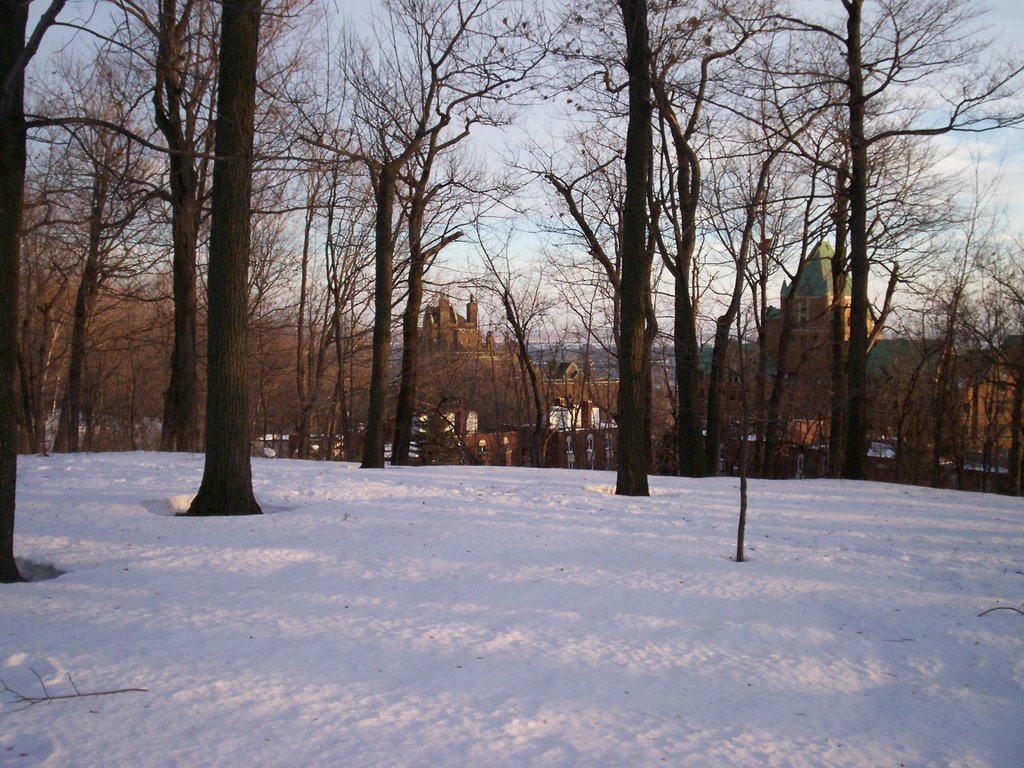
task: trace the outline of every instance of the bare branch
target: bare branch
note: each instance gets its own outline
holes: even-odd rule
[[[15,711],[21,711],[41,703],[64,700],[104,696],[133,692],[150,692],[146,688],[126,688],[105,690],[89,692],[81,692],[75,683],[70,673],[66,673],[68,681],[75,692],[71,694],[50,694],[41,676],[35,669],[30,667],[29,669],[37,679],[43,694],[39,696],[28,695],[10,687],[4,680],[0,678],[0,693],[10,694],[13,698],[14,703],[21,704]]]

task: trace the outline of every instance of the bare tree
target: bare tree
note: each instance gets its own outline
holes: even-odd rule
[[[248,271],[250,251],[253,132],[261,0],[224,0],[221,23],[221,56],[219,65],[216,140],[210,245],[208,375],[207,397],[206,458],[201,486],[187,513],[191,516],[261,514],[252,490],[250,458],[251,433],[245,375]]]
[[[440,154],[457,144],[451,139],[439,144],[440,131],[429,135],[408,176],[405,205],[408,255],[406,305],[402,315],[402,356],[396,407],[392,459],[393,464],[409,464],[413,422],[416,409],[417,381],[419,362],[419,327],[423,297],[423,283],[428,269],[445,248],[463,237],[463,232],[456,223],[456,219],[465,217],[466,200],[461,188],[466,180],[459,179],[462,166],[454,161],[449,164],[447,173],[440,179],[434,179],[434,166]],[[426,243],[430,213],[439,225],[436,238]],[[468,137],[468,132],[464,132],[459,139]]]
[[[742,166],[735,183],[739,189],[730,190],[724,180],[724,173],[717,177],[713,194],[717,199],[720,239],[731,257],[735,269],[731,289],[724,298],[727,302],[724,311],[716,318],[711,367],[708,373],[704,456],[709,460],[708,474],[717,474],[717,457],[722,438],[723,402],[725,385],[728,375],[728,352],[731,332],[737,320],[751,260],[758,249],[771,247],[765,230],[767,201],[772,168],[782,147],[775,147],[753,158],[748,169]],[[731,192],[738,193],[739,199],[725,203]],[[744,410],[749,412],[749,401],[744,387]],[[742,464],[746,467],[745,438]]]
[[[665,145],[660,155],[663,180],[659,210],[669,226],[655,230],[659,251],[675,282],[673,339],[677,393],[677,451],[680,475],[701,476],[710,468],[702,433],[702,415],[699,401],[700,353],[697,322],[698,299],[695,273],[699,210],[703,201],[701,147],[709,132],[708,102],[714,98],[715,81],[741,48],[764,27],[764,13],[756,3],[729,4],[709,2],[693,13],[691,8],[678,9],[670,4],[663,7],[658,18],[652,82],[660,130]],[[731,316],[721,327],[731,327]]]
[[[17,357],[17,311],[19,256],[26,161],[26,123],[24,111],[25,68],[37,51],[45,33],[55,22],[66,0],[52,0],[27,39],[29,6],[21,0],[2,0],[0,10],[4,20],[0,27],[0,584],[22,580],[13,554],[17,463],[17,400],[15,396],[15,369]]]
[[[550,298],[545,295],[546,278],[543,264],[527,273],[513,267],[513,260],[510,254],[510,235],[497,249],[487,246],[478,228],[478,236],[485,268],[484,289],[493,293],[499,302],[504,314],[506,326],[511,333],[519,375],[524,386],[531,426],[531,438],[529,446],[531,462],[534,466],[542,466],[544,438],[547,426],[547,412],[541,373],[531,355],[531,340],[540,322],[552,307]]]
[[[197,303],[197,252],[204,215],[204,201],[208,191],[209,161],[213,140],[213,111],[217,57],[216,18],[213,5],[207,0],[115,0],[124,20],[116,34],[120,49],[133,64],[152,78],[153,120],[166,146],[167,188],[160,191],[169,208],[172,249],[174,328],[169,384],[165,394],[161,446],[165,450],[194,451],[200,450],[199,405],[196,343]]]
[[[843,0],[843,18],[830,21],[786,20],[828,42],[842,62],[842,74],[817,72],[840,87],[838,101],[847,112],[844,126],[849,147],[848,197],[849,201],[849,263],[852,285],[849,349],[847,363],[847,429],[843,476],[855,479],[864,478],[866,465],[866,361],[869,344],[869,238],[871,181],[878,168],[878,157],[892,141],[908,137],[925,138],[955,131],[980,132],[1017,124],[1024,118],[1017,99],[1024,63],[990,53],[991,42],[974,33],[979,6],[959,0],[935,2],[887,0],[867,4],[862,0]],[[926,103],[917,96],[928,88],[938,97]]]
[[[372,220],[372,194],[365,184],[350,175],[333,179],[333,193],[328,205],[324,247],[328,290],[331,301],[331,326],[335,356],[336,380],[333,390],[333,413],[327,433],[340,437],[340,458],[351,460],[355,457],[355,428],[356,394],[366,390],[358,375],[367,352],[370,323],[366,317],[372,304],[373,275]]]
[[[79,451],[80,417],[86,404],[87,362],[91,332],[98,301],[113,281],[121,284],[148,269],[152,262],[144,258],[149,222],[144,213],[154,196],[147,178],[153,170],[148,157],[127,138],[100,127],[83,126],[71,132],[56,131],[50,140],[57,143],[65,136],[61,160],[64,182],[56,206],[67,242],[78,251],[78,281],[71,321],[71,334],[64,391],[60,405],[60,417],[54,447],[56,451]],[[87,109],[114,124],[133,128],[130,102],[123,99],[124,72],[102,53],[84,67],[82,61],[67,59],[60,61],[61,85],[73,84],[72,88],[52,98],[58,103],[47,105],[50,112],[83,115]],[[86,92],[90,95],[90,105],[81,103]]]
[[[519,91],[544,54],[542,49],[531,43],[525,34],[530,24],[523,12],[508,2],[437,0],[425,3],[408,0],[388,0],[374,45],[350,50],[346,77],[353,97],[353,113],[358,127],[350,145],[334,149],[365,164],[373,186],[376,207],[375,254],[376,265],[373,350],[369,408],[362,463],[363,467],[383,467],[393,298],[395,237],[394,224],[396,198],[407,167],[418,154],[430,161],[419,165],[427,174],[419,185],[426,192],[434,157],[463,140],[477,124],[503,124],[507,119],[505,101]]]
[[[650,304],[651,252],[648,240],[649,233],[647,200],[651,182],[653,104],[651,78],[651,63],[646,0],[620,0],[626,45],[626,70],[628,75],[629,119],[626,137],[625,160],[626,183],[623,206],[622,240],[621,323],[619,346],[619,389],[617,414],[619,453],[616,493],[620,495],[649,496],[648,479],[650,448],[648,425],[648,410],[650,363],[650,342],[647,330],[648,308]]]
[[[982,267],[988,276],[990,288],[986,291],[976,333],[982,337],[988,357],[1002,372],[1009,386],[1011,400],[1008,417],[1009,443],[1007,454],[1007,475],[1004,491],[1012,496],[1022,495],[1022,463],[1024,459],[1022,432],[1024,428],[1024,276],[1019,261],[1016,257],[1024,243],[1018,236],[1010,243],[1009,252],[997,252],[993,257],[982,262]]]

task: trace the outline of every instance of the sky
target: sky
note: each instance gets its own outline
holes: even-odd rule
[[[1024,128],[1002,130],[977,137],[944,136],[933,141],[947,154],[941,162],[941,167],[972,174],[976,162],[985,189],[991,192],[990,205],[1004,212],[1009,232],[1021,235],[1024,231]],[[1024,11],[1019,0],[992,0],[986,4],[989,9],[987,21],[998,46],[1013,46],[1024,52]],[[478,268],[478,257],[471,245],[457,245],[450,250],[448,262],[451,276],[456,278]],[[521,125],[527,134],[551,135],[559,133],[564,126],[552,125],[549,110],[542,113],[528,113],[521,118]],[[331,7],[364,25],[370,17],[372,5],[362,0],[328,0]],[[476,143],[476,153],[483,155],[499,152],[503,142],[502,131],[491,131],[488,137]],[[524,239],[522,250],[527,260],[537,258],[544,246],[533,236]],[[806,5],[816,11],[835,9],[839,0],[800,0]],[[70,16],[83,20],[95,6],[89,3],[69,4]],[[52,52],[52,47],[44,47],[43,56]],[[880,276],[875,282],[884,287],[884,278]],[[39,10],[44,5],[37,1],[32,5]],[[56,45],[56,36],[49,41],[49,46]],[[459,262],[469,262],[467,267]]]

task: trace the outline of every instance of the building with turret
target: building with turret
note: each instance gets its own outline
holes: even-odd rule
[[[775,357],[776,369],[784,375],[799,375],[802,381],[812,381],[817,385],[830,383],[830,371],[833,309],[841,308],[844,341],[850,339],[850,312],[851,292],[848,280],[840,297],[834,297],[833,265],[834,249],[823,241],[800,270],[792,283],[784,280],[780,294],[780,307],[769,309],[764,325],[765,344],[770,357]],[[783,361],[777,358],[781,335],[788,328]]]
[[[833,321],[838,311],[843,341],[849,341],[851,292],[847,281],[837,297],[833,275],[834,249],[823,241],[806,260],[791,282],[784,280],[780,293],[780,307],[769,309],[763,328],[769,375],[774,379],[782,378],[782,396],[777,417],[784,425],[783,433],[784,449],[793,461],[802,454],[810,462],[812,453],[825,463],[831,419]],[[825,470],[822,466],[808,472]]]

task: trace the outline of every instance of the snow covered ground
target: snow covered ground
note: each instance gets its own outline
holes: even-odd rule
[[[199,485],[202,457],[137,453],[21,458],[16,554],[66,572],[55,579],[0,587],[0,680],[26,697],[42,695],[36,671],[52,696],[95,692],[128,688],[147,690],[24,705],[12,693],[0,694],[0,766],[1024,766],[1024,614],[995,609],[1024,603],[1024,504],[1018,499],[876,484],[823,481],[752,482],[748,563],[732,562],[737,508],[736,480],[653,478],[651,499],[615,498],[610,473],[452,467],[360,470],[350,465],[255,459],[254,483],[266,516],[230,519],[175,518]]]

